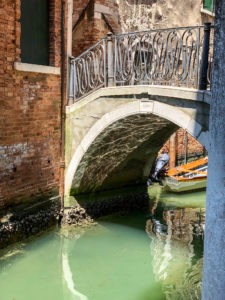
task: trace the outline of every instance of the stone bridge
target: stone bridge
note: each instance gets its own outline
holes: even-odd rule
[[[208,85],[209,37],[210,27],[208,23],[203,37],[203,27],[182,28],[114,36],[109,35],[106,39],[101,41],[79,57],[71,60],[70,86],[69,101],[66,110],[66,120],[65,157],[66,164],[65,183],[65,195],[77,195],[137,185],[145,183],[157,153],[171,134],[181,127],[187,131],[208,149],[208,129],[209,125],[210,91],[206,90]]]

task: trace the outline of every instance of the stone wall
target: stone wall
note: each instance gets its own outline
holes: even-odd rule
[[[20,19],[20,0],[2,0],[0,4],[0,119],[0,208],[26,201],[30,202],[40,198],[45,198],[58,193],[59,187],[60,138],[60,115],[61,85],[61,76],[56,74],[44,74],[36,72],[28,72],[16,70],[14,66],[14,62],[20,62],[20,35],[21,31],[19,19]],[[61,0],[50,0],[50,44],[49,51],[50,65],[53,67],[61,67]]]
[[[19,205],[6,211],[0,211],[0,249],[4,248],[12,243],[19,242],[32,236],[37,235],[45,231],[51,227],[54,226],[61,221],[60,202],[59,197],[54,197],[45,201],[41,201],[35,204],[30,204],[28,203]]]
[[[148,211],[149,207],[149,197],[147,188],[144,184],[143,186],[138,186],[120,189],[115,189],[112,191],[105,191],[98,193],[94,193],[74,196],[70,196],[67,200],[67,204],[64,209],[64,214],[61,225],[71,225],[82,226],[87,225],[92,223],[94,219],[104,216],[120,212],[143,211]]]

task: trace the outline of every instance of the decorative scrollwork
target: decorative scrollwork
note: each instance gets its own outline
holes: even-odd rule
[[[106,79],[106,59],[105,38],[78,57],[74,59],[71,59],[70,78],[70,87],[69,98],[77,99],[98,88],[105,85]]]
[[[69,98],[74,101],[99,88],[107,85],[110,77],[110,84],[117,85],[150,85],[154,84],[163,85],[180,86],[198,88],[203,45],[204,31],[204,26],[196,26],[194,27],[188,27],[164,29],[130,33],[118,35],[110,35],[110,38],[103,39],[78,57],[71,59]],[[212,64],[212,57],[213,51],[212,42],[210,41],[209,49],[208,74],[208,81],[206,85],[210,83]],[[108,67],[110,71],[109,75]]]
[[[121,85],[136,84],[159,84],[183,86],[197,86],[199,73],[199,69],[201,49],[201,43],[203,35],[203,29],[200,25],[199,27],[169,29],[163,30],[154,30],[147,32],[141,32],[119,35],[115,36],[115,59],[114,74],[116,83]]]

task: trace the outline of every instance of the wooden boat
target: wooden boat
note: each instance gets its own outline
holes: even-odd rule
[[[174,192],[180,192],[191,191],[193,190],[206,188],[207,176],[208,161],[208,157],[206,157],[196,161],[179,166],[171,169],[165,172],[165,174],[162,179],[162,183],[165,189],[166,190]]]

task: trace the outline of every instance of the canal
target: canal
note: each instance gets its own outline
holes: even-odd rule
[[[62,233],[56,229],[24,244],[20,243],[1,253],[0,262],[0,300],[77,300],[158,300],[165,299],[178,300],[201,299],[201,283],[205,206],[205,191],[179,195],[162,193],[156,186],[151,192],[150,210],[142,213],[118,214],[98,219],[96,225],[88,229],[83,228],[75,231]]]

